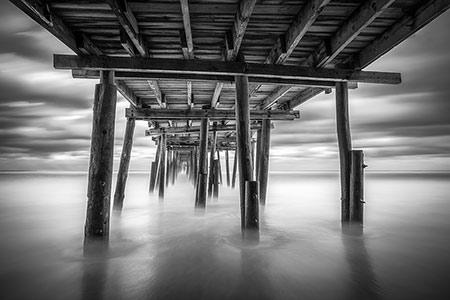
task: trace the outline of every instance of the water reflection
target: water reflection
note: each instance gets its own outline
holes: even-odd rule
[[[103,255],[99,255],[98,257],[85,257],[82,263],[82,287],[81,300],[101,300],[106,299],[105,293],[106,289],[107,275],[107,270],[108,266],[107,261]]]
[[[365,238],[363,234],[363,228],[360,224],[348,225],[342,225],[342,240],[344,247],[346,258],[350,268],[351,278],[351,283],[348,290],[348,295],[346,299],[359,299],[375,300],[382,299],[383,292],[376,279],[375,273],[372,267],[369,255],[365,243]]]

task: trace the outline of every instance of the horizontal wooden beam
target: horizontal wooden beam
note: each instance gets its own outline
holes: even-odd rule
[[[118,90],[126,100],[127,100],[135,107],[140,107],[142,106],[141,101],[141,99],[135,95],[133,91],[128,87],[124,81],[120,80],[115,80],[115,84],[116,84]]]
[[[146,46],[139,32],[137,21],[133,13],[129,7],[127,1],[123,0],[105,0],[109,5],[111,9],[117,17],[120,24],[127,34],[134,45],[138,51],[142,56],[148,56],[148,51]]]
[[[139,108],[135,109],[131,108],[126,108],[126,117],[141,120],[197,120],[207,118],[217,120],[235,120],[235,110],[221,110],[211,109],[207,110],[193,109],[189,109],[185,110],[181,109],[161,109]],[[252,110],[250,113],[250,119],[255,120],[269,119],[274,120],[291,120],[298,119],[300,116],[299,111],[269,110]]]
[[[188,127],[177,127],[163,128],[151,129],[145,130],[145,135],[147,136],[151,136],[163,134],[178,134],[195,133],[199,133],[200,131],[200,126],[192,126]],[[236,125],[217,125],[214,129],[215,131],[220,132],[224,132],[235,131],[236,129]],[[257,130],[262,128],[263,127],[259,124],[253,124],[255,125],[251,125],[251,130]],[[274,127],[272,122],[271,126],[272,130]]]
[[[231,61],[235,60],[239,51],[242,41],[244,37],[247,26],[249,22],[255,6],[257,0],[241,0],[237,9],[233,26],[231,33],[232,44],[228,43],[226,38],[227,54],[226,60]]]
[[[352,81],[368,83],[393,84],[397,84],[401,83],[401,77],[399,73],[364,71],[345,69],[333,69],[261,64],[234,62],[189,60],[169,59],[159,59],[139,57],[121,57],[87,56],[61,55],[54,54],[54,67],[57,69],[77,69],[100,70],[127,71],[152,72],[162,72],[174,74],[200,74],[238,76],[251,76],[269,78],[302,79],[313,80],[346,81]]]
[[[350,58],[347,63],[353,67],[363,69],[406,39],[450,8],[450,1],[446,0],[427,0],[425,1],[421,1],[414,11],[409,12],[389,29],[373,41],[361,51]]]
[[[234,84],[235,76],[219,75],[208,75],[200,74],[202,75],[190,74],[177,74],[176,77],[172,74],[160,73],[133,72],[115,71],[115,78],[124,80],[131,79],[136,80],[140,79],[145,80],[162,80],[166,79],[186,81],[210,81],[219,82],[223,84]],[[255,77],[248,77],[249,82],[253,83],[269,85],[281,85],[313,87],[334,88],[336,81],[313,80],[275,78]],[[86,79],[98,79],[99,77],[100,71],[96,70],[85,70],[73,69],[72,74],[73,78]],[[357,82],[349,82],[349,89],[356,89],[358,86]]]

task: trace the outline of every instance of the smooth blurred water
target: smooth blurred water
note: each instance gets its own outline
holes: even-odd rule
[[[0,299],[260,299],[450,299],[450,174],[366,174],[366,207],[364,235],[359,237],[341,233],[338,173],[305,173],[271,174],[267,206],[261,213],[261,240],[259,245],[248,245],[241,242],[238,191],[222,186],[218,202],[208,202],[205,215],[196,214],[193,208],[193,188],[184,175],[180,175],[176,185],[168,188],[164,203],[148,193],[148,174],[130,173],[122,216],[112,215],[110,251],[103,256],[85,258],[82,254],[83,231],[86,201],[87,175],[79,173],[2,173],[0,179]]]

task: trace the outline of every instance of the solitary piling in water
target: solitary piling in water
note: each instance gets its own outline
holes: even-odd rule
[[[351,223],[363,225],[364,195],[364,155],[362,150],[351,150],[351,167],[350,184],[349,219]]]
[[[84,249],[88,251],[89,245],[97,241],[104,242],[106,246],[109,236],[110,206],[114,142],[114,133],[115,115],[117,95],[117,89],[114,83],[114,72],[110,71],[100,71],[100,83],[96,85],[93,109],[93,121],[88,186],[88,199],[85,228],[85,232]]]

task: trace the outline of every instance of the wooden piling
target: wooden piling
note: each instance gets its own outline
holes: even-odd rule
[[[245,212],[245,240],[258,241],[259,239],[259,197],[258,193],[259,189],[259,185],[257,181],[245,181],[245,207],[246,205]]]
[[[264,206],[266,203],[268,185],[269,167],[270,145],[271,121],[267,119],[262,121],[261,136],[257,139],[261,139],[261,146],[259,164],[260,162],[259,170],[259,174],[258,176],[260,184],[260,204]]]
[[[170,182],[171,173],[172,169],[172,157],[173,151],[168,149],[166,149],[166,169],[165,186],[168,187]]]
[[[255,177],[256,181],[260,181],[259,175],[260,175],[261,158],[262,144],[262,129],[258,129],[256,132],[257,139],[256,143],[256,153],[255,172]]]
[[[159,191],[158,196],[159,194],[159,199],[164,199],[165,190],[166,182],[166,151],[167,153],[166,144],[166,135],[162,134],[160,139],[161,147],[161,157],[160,166],[159,187]]]
[[[195,205],[196,208],[204,208],[206,205],[207,179],[207,169],[208,165],[207,158],[208,134],[208,125],[209,121],[207,118],[203,118],[201,121],[200,139],[198,173],[196,198]]]
[[[158,168],[160,160],[160,141],[157,146],[157,148],[154,162],[151,163],[151,172],[150,179],[149,190],[152,194],[154,192],[156,185],[157,182]]]
[[[212,195],[213,191],[213,187],[214,181],[213,183],[214,167],[214,163],[213,165],[216,149],[217,136],[217,132],[215,129],[217,126],[217,122],[213,122],[213,134],[211,143],[210,154],[210,166],[209,170],[208,187],[208,195],[209,199]]]
[[[230,187],[230,174],[229,157],[229,152],[230,151],[226,150],[225,155],[225,162],[226,172],[227,186]]]
[[[217,199],[219,194],[219,171],[220,173],[219,166],[219,160],[217,159],[216,158],[213,162],[214,167],[213,182],[213,198]]]
[[[233,165],[232,182],[232,187],[234,190],[236,182],[237,164],[237,151],[235,151],[234,159],[233,161]]]
[[[85,231],[84,250],[89,251],[89,246],[93,244],[97,241],[106,242],[102,245],[106,245],[109,237],[110,203],[113,160],[115,114],[117,98],[117,89],[114,83],[114,72],[110,71],[100,71],[101,82],[96,85],[93,107],[93,120],[88,185],[88,198]]]
[[[222,184],[223,183],[222,170],[220,154],[220,151],[219,150],[215,151],[217,152],[218,166],[218,172],[219,180],[219,184]]]
[[[251,139],[250,132],[250,118],[249,101],[248,80],[247,76],[235,76],[236,96],[235,100],[236,118],[236,133],[239,171],[240,187],[241,224],[241,228],[245,229],[245,182],[254,180],[252,175],[253,171],[252,166]],[[241,62],[245,61],[240,57]]]
[[[131,152],[132,148],[134,131],[135,127],[135,119],[128,118],[126,124],[125,134],[122,151],[117,178],[116,187],[114,197],[113,209],[117,211],[122,211],[123,203],[125,192],[126,183],[128,175],[129,164],[131,156]]]
[[[364,155],[362,150],[351,150],[351,164],[350,187],[349,219],[350,223],[363,224],[364,201],[364,161]]]
[[[337,134],[339,151],[340,163],[341,196],[341,222],[349,222],[349,213],[350,169],[350,163],[351,139],[348,109],[348,87],[346,82],[336,82],[336,114]]]

